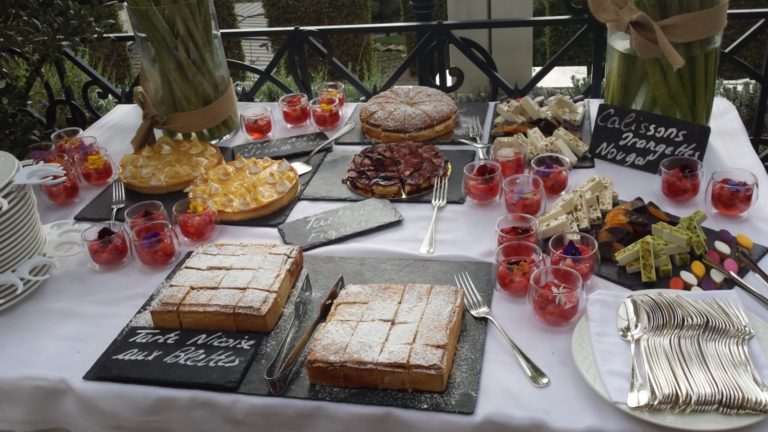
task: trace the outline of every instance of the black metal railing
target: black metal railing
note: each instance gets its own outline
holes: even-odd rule
[[[502,97],[517,97],[529,94],[573,49],[591,49],[590,84],[583,96],[601,98],[605,64],[606,38],[605,26],[595,20],[585,7],[568,2],[572,15],[566,16],[453,21],[429,21],[434,0],[410,0],[417,18],[426,22],[343,25],[308,27],[222,30],[222,38],[263,38],[282,37],[284,42],[274,53],[271,62],[263,69],[238,61],[228,60],[229,68],[253,75],[236,87],[241,101],[253,101],[257,92],[269,83],[282,91],[290,92],[290,86],[275,75],[282,64],[295,85],[301,92],[312,93],[312,72],[308,66],[308,56],[316,56],[323,60],[335,74],[358,90],[364,99],[391,87],[413,66],[418,67],[420,84],[451,92],[458,90],[464,82],[464,71],[450,64],[445,55],[447,46],[453,46],[488,78],[489,100],[496,100]],[[579,26],[576,34],[562,46],[530,80],[521,86],[511,84],[502,77],[491,55],[479,43],[454,33],[459,30],[524,28],[536,28],[549,26]],[[95,107],[93,97],[104,99],[111,98],[120,103],[132,103],[132,87],[138,83],[138,76],[130,87],[120,88],[111,83],[71,51],[64,49],[62,58],[54,65],[64,93],[62,98],[48,93],[49,109],[45,116],[48,127],[54,123],[57,110],[49,108],[66,106],[70,112],[66,121],[84,127],[87,117],[98,119],[102,113]],[[375,33],[415,33],[417,37],[414,48],[380,86],[369,87],[356,75],[336,58],[328,36],[335,34],[370,34]],[[768,101],[768,45],[762,67],[756,68],[740,58],[739,53],[747,44],[768,31],[768,9],[729,10],[728,20],[757,20],[756,24],[731,45],[721,49],[722,60],[733,65],[760,85],[754,122],[749,131],[755,150],[768,143],[764,135],[764,123]],[[73,90],[67,84],[63,60],[71,62],[89,78],[80,91],[83,107],[75,100]],[[117,42],[133,41],[133,34],[113,34],[106,36]],[[768,161],[768,151],[760,157]],[[593,42],[585,45],[590,35]]]

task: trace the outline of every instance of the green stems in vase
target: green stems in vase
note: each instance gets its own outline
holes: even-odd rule
[[[685,65],[676,71],[665,58],[638,58],[633,48],[628,35],[609,31],[607,60],[608,70],[606,74],[605,97],[607,103],[653,112],[703,124],[708,123],[711,113],[718,67],[720,35],[687,43],[675,44],[675,48],[685,60]],[[656,22],[675,15],[703,10],[719,5],[723,0],[633,0],[633,5],[650,16]]]
[[[231,84],[222,45],[210,0],[127,0],[128,11],[142,54],[142,85],[149,96],[155,109],[164,116],[176,113],[194,111],[213,103],[229,90]],[[194,133],[200,138],[213,142],[223,139],[235,132],[238,126],[237,110],[233,109],[232,114],[219,124]],[[166,130],[166,134],[173,136],[179,131]]]

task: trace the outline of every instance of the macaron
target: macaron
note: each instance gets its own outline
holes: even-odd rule
[[[725,259],[729,257],[731,253],[731,247],[723,241],[718,240],[713,243],[715,251],[719,254],[722,259]]]
[[[695,260],[691,263],[690,267],[691,271],[696,278],[700,280],[706,275],[707,270],[705,266],[701,261]]]
[[[729,231],[725,229],[720,229],[717,234],[718,240],[722,241],[728,244],[732,244],[734,242],[735,238]]]
[[[680,270],[679,277],[684,283],[685,288],[689,289],[694,286],[698,285],[698,278],[691,273],[687,271],[681,271]]]
[[[738,273],[739,269],[739,266],[737,262],[732,258],[728,258],[723,262],[723,266],[725,269],[734,273]]]
[[[754,244],[751,238],[743,234],[737,234],[736,239],[737,244],[743,248],[747,250],[751,250],[752,249]]]
[[[725,280],[726,275],[716,269],[712,268],[713,269],[710,269],[709,275],[714,284],[718,289],[721,288]]]
[[[678,290],[682,290],[685,288],[685,284],[683,280],[679,277],[673,277],[669,279],[668,285],[670,289]]]
[[[708,252],[707,250],[706,256],[708,259],[716,264],[720,264],[721,260],[720,256],[717,252],[713,250],[709,250]]]

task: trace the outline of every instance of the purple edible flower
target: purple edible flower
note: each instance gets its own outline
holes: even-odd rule
[[[150,231],[143,235],[141,240],[142,240],[143,247],[148,248],[152,248],[156,246],[160,240],[162,234],[157,231]]]
[[[578,257],[582,256],[581,250],[578,246],[573,240],[569,240],[565,247],[563,249],[563,255],[571,257]]]

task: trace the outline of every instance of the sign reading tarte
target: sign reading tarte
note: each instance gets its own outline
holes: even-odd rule
[[[646,112],[605,104],[601,104],[598,111],[592,136],[590,151],[594,157],[629,167],[657,174],[661,160],[673,156],[685,156],[703,160],[710,134],[710,127],[699,124],[684,121]]]

